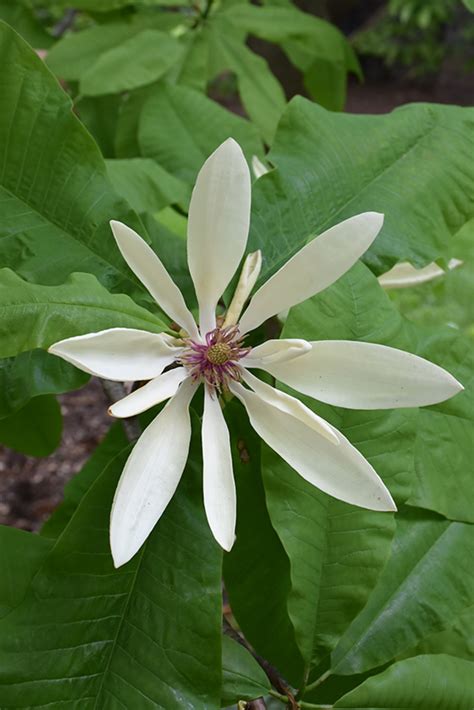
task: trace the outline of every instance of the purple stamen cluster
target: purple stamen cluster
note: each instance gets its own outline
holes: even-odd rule
[[[180,358],[181,362],[189,371],[190,375],[195,382],[203,381],[210,387],[216,389],[220,392],[226,389],[228,380],[241,380],[238,361],[250,352],[251,348],[242,347],[243,339],[239,337],[238,326],[230,326],[225,328],[218,327],[206,334],[204,342],[197,342],[189,339],[185,342],[188,348]]]

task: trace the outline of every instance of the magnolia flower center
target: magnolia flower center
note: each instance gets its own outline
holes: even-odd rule
[[[238,325],[228,327],[218,327],[206,334],[204,342],[195,341],[190,339],[186,341],[187,348],[181,356],[180,361],[188,370],[192,379],[196,382],[202,381],[210,387],[219,391],[227,389],[229,381],[241,379],[238,361],[250,352],[250,348],[243,347],[242,340],[239,336]]]

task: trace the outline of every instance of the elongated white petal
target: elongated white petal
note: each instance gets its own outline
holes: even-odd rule
[[[252,349],[250,353],[241,360],[241,364],[245,367],[263,369],[269,364],[292,360],[301,356],[311,350],[311,344],[304,340],[296,339],[276,339],[274,340],[269,340]]]
[[[269,318],[311,297],[336,281],[363,255],[375,239],[383,224],[383,215],[375,212],[367,212],[348,219],[326,231],[301,249],[255,293],[240,322],[240,331],[242,335],[254,329]]]
[[[307,395],[336,406],[359,409],[382,409],[430,405],[449,399],[464,388],[449,372],[426,360],[410,353],[382,345],[349,341],[319,341],[312,343],[312,350],[294,362],[279,363],[266,367],[267,371],[283,383]]]
[[[157,376],[178,356],[182,349],[173,345],[175,339],[165,333],[157,334],[135,329],[115,328],[61,340],[51,346],[47,351],[58,356],[84,371],[102,378],[117,381],[147,380]]]
[[[377,278],[381,286],[386,289],[397,288],[404,288],[416,286],[432,280],[444,275],[446,272],[434,262],[422,268],[418,269],[408,262],[401,262],[384,274]],[[457,259],[451,259],[448,264],[448,269],[451,270],[460,266],[463,262]]]
[[[160,375],[115,403],[109,409],[109,414],[115,417],[122,418],[134,416],[168,399],[174,395],[182,381],[189,375],[184,367],[179,367]]]
[[[159,258],[147,243],[133,230],[121,222],[111,220],[110,224],[117,244],[125,260],[130,268],[140,280],[165,313],[193,337],[197,337],[197,327],[193,317],[186,305],[183,296]]]
[[[218,301],[235,273],[244,253],[248,235],[250,215],[250,173],[240,146],[230,137],[207,159],[199,174],[193,191],[189,210],[188,233],[188,262],[200,309],[200,327],[203,334],[215,328],[215,311]]]
[[[175,395],[160,413],[145,430],[137,442],[128,459],[118,484],[111,511],[110,540],[113,559],[116,567],[123,565],[135,555],[149,535],[170,501],[178,485],[187,460],[191,434],[191,426],[189,412],[189,405],[197,386],[188,379],[184,381]]]
[[[333,427],[307,407],[297,399],[287,394],[276,389],[260,380],[249,372],[242,368],[242,378],[254,391],[254,392],[266,402],[287,414],[294,417],[336,445],[340,443]]]
[[[260,249],[255,252],[249,253],[244,262],[236,289],[230,305],[227,311],[223,324],[223,328],[233,325],[237,323],[243,308],[253,289],[258,279],[261,270],[262,262],[262,255]]]
[[[337,432],[340,444],[336,446],[296,418],[288,415],[251,392],[238,383],[232,383],[230,387],[232,391],[243,403],[247,410],[251,424],[260,437],[306,480],[327,493],[343,501],[362,507],[375,510],[388,511],[396,510],[395,504],[388,490],[369,462],[360,454],[341,433]]]
[[[224,550],[228,551],[232,548],[235,538],[236,508],[236,496],[229,435],[226,423],[217,396],[212,397],[206,389],[202,425],[203,471],[204,503],[208,522],[214,537]]]

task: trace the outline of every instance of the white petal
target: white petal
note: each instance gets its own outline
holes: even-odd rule
[[[257,378],[249,372],[243,369],[242,374],[243,380],[253,389],[256,394],[269,404],[279,409],[283,412],[294,417],[336,445],[340,443],[333,427],[307,407],[297,399],[270,386]]]
[[[300,250],[255,293],[240,322],[240,331],[242,335],[254,329],[269,318],[311,297],[336,281],[362,256],[375,239],[383,224],[383,215],[375,212],[367,212],[348,219],[324,232]]]
[[[179,483],[188,455],[191,433],[189,405],[197,386],[187,379],[180,387],[176,394],[145,430],[135,445],[128,459],[118,484],[112,507],[110,529],[110,543],[115,566],[119,567],[129,561],[138,551],[149,535],[170,501]]]
[[[252,169],[256,179],[258,179],[270,171],[270,168],[265,165],[256,155],[253,155],[251,163],[252,165]]]
[[[102,378],[117,381],[147,380],[156,377],[182,352],[182,348],[174,346],[175,338],[163,333],[157,334],[135,329],[121,328],[115,328],[61,340],[51,346],[47,351],[58,356],[84,371]]]
[[[118,246],[125,260],[130,268],[140,280],[165,313],[193,337],[197,337],[197,328],[193,317],[186,305],[183,296],[159,258],[147,243],[133,230],[121,222],[111,220],[110,224]]]
[[[189,210],[188,233],[188,262],[200,309],[200,332],[204,334],[215,327],[215,311],[218,301],[235,273],[244,253],[248,235],[250,216],[250,173],[240,146],[230,137],[207,159],[199,174],[193,191]]]
[[[155,378],[143,386],[132,392],[127,396],[113,404],[108,410],[110,415],[115,417],[122,418],[134,416],[168,399],[174,395],[182,381],[189,375],[184,367],[178,367]]]
[[[336,406],[359,409],[381,409],[430,405],[446,400],[461,391],[463,387],[449,372],[422,358],[407,352],[381,345],[354,341],[318,341],[312,343],[312,350],[294,362],[279,363],[265,368],[278,380],[307,395]]]
[[[294,417],[288,415],[264,401],[238,383],[232,383],[230,387],[232,391],[245,405],[252,425],[258,435],[307,481],[329,494],[348,503],[373,510],[390,511],[397,510],[392,498],[383,482],[370,464],[350,443],[341,433],[337,432],[340,444],[336,446]]]
[[[208,522],[214,537],[224,550],[230,551],[235,539],[236,507],[236,496],[229,436],[227,427],[218,398],[210,395],[206,388],[202,426],[203,469],[204,503]]]
[[[413,287],[432,280],[444,275],[447,273],[434,262],[421,269],[416,269],[413,265],[408,262],[401,262],[384,274],[377,278],[381,286],[386,289]],[[451,259],[448,264],[448,269],[451,270],[460,266],[463,262],[457,259]]]
[[[311,344],[304,340],[296,339],[277,339],[273,340],[269,340],[260,345],[253,348],[250,353],[241,360],[241,364],[245,367],[263,369],[268,365],[275,363],[294,359],[311,350]]]

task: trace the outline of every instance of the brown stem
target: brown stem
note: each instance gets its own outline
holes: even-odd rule
[[[71,28],[77,15],[77,11],[73,9],[68,9],[61,20],[56,24],[52,31],[53,37],[60,38],[67,30]]]

